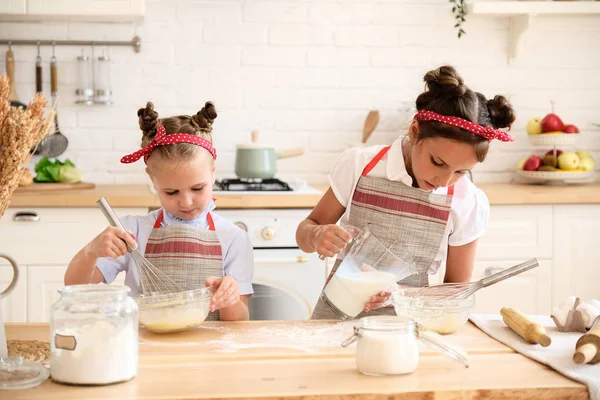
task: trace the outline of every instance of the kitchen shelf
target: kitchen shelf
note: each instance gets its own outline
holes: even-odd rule
[[[469,5],[468,13],[475,15],[500,16],[510,17],[508,62],[513,65],[524,45],[525,39],[533,17],[541,15],[550,15],[554,16],[559,15],[596,15],[600,17],[600,1],[525,1],[475,1]]]

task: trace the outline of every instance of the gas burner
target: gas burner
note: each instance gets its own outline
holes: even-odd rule
[[[213,191],[252,191],[256,192],[261,191],[292,191],[293,189],[285,182],[275,178],[273,179],[253,180],[231,179],[225,179],[216,181],[213,187]]]

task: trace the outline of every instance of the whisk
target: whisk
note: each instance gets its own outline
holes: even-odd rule
[[[470,296],[480,289],[484,288],[529,270],[538,266],[538,260],[535,258],[530,260],[486,277],[478,281],[463,283],[453,283],[430,286],[426,286],[414,291],[410,296],[414,298],[422,296],[433,300],[459,300],[464,299]]]
[[[140,278],[141,294],[145,296],[153,296],[163,294],[169,294],[183,292],[186,290],[174,281],[151,263],[141,254],[137,248],[133,248],[127,243],[127,249],[134,260]],[[104,197],[102,197],[96,203],[112,226],[125,230],[120,221]]]

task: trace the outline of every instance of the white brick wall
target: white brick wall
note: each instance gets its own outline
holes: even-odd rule
[[[579,147],[589,149],[600,158],[600,129],[591,125],[600,122],[600,17],[542,17],[535,19],[523,53],[514,66],[507,65],[509,19],[467,15],[466,36],[457,40],[448,0],[365,0],[360,2],[337,0],[253,1],[147,0],[146,17],[142,25],[63,22],[23,23],[0,23],[0,38],[49,39],[129,40],[136,31],[142,38],[142,53],[136,54],[128,48],[109,48],[115,105],[108,107],[75,105],[76,69],[75,59],[82,49],[62,46],[55,50],[59,62],[60,128],[71,140],[66,155],[81,167],[87,181],[124,183],[146,181],[143,164],[120,165],[120,156],[139,147],[136,111],[151,99],[162,116],[195,112],[208,100],[214,101],[221,114],[215,123],[215,142],[220,154],[218,166],[220,177],[233,177],[236,143],[249,140],[250,130],[259,129],[262,139],[278,148],[304,147],[305,156],[279,162],[280,177],[323,181],[339,152],[361,137],[362,124],[369,109],[381,109],[381,122],[369,142],[389,143],[406,130],[414,100],[423,87],[422,76],[428,70],[446,62],[457,66],[469,86],[490,96],[500,93],[510,95],[519,115],[513,131],[518,141],[510,144],[494,143],[487,161],[474,170],[475,181],[507,181],[514,177],[512,170],[518,160],[531,152],[523,129],[528,118],[548,113],[551,99],[556,101],[557,112],[565,121],[577,124],[584,134]],[[35,48],[15,46],[17,91],[22,99],[30,99],[34,91]],[[41,50],[44,63],[44,93],[49,95],[48,63],[52,51],[47,46]],[[4,66],[4,50],[0,54]]]

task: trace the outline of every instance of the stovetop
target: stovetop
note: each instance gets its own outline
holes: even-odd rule
[[[217,180],[213,186],[213,191],[217,192],[288,192],[294,190],[289,184],[278,179],[274,178],[275,179],[266,179],[253,181],[237,179],[227,179]]]

